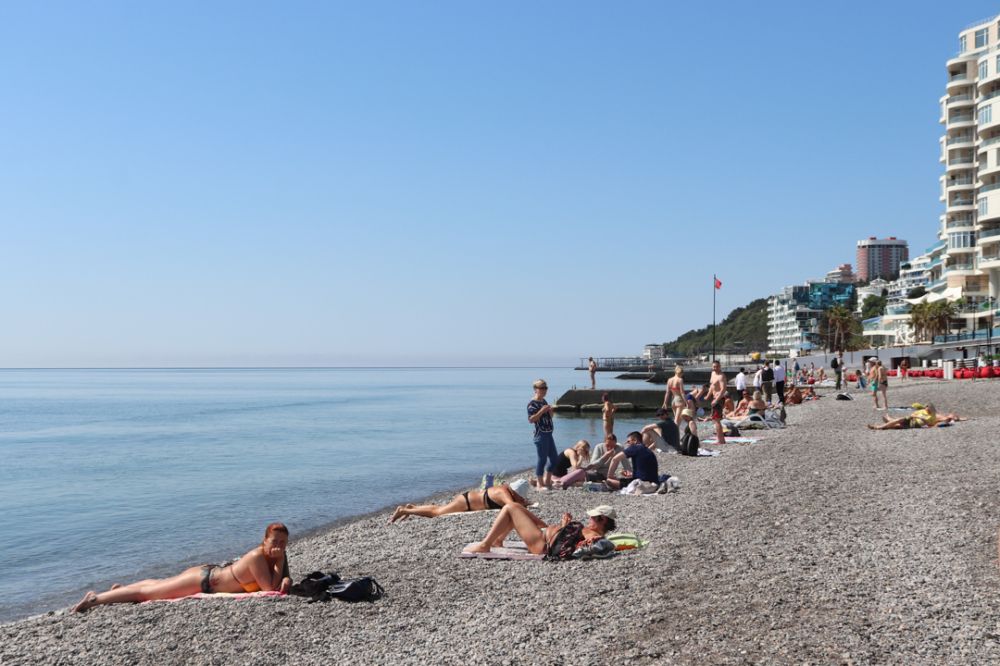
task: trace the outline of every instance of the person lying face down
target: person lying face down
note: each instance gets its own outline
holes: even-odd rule
[[[868,428],[874,430],[903,429],[931,427],[938,427],[965,419],[954,413],[938,413],[933,403],[921,404],[915,402],[912,406],[913,410],[908,416],[890,419],[887,415],[883,415],[883,423],[878,425],[868,424]]]
[[[516,503],[526,507],[528,503],[525,498],[513,490],[509,484],[504,484],[496,487],[479,490],[473,490],[458,494],[449,502],[443,505],[429,504],[418,505],[410,504],[397,506],[389,520],[389,524],[407,519],[411,516],[417,516],[431,518],[449,514],[494,509],[500,509],[510,503]]]
[[[565,512],[559,524],[548,525],[525,507],[518,504],[509,504],[501,510],[490,529],[482,541],[466,548],[463,552],[476,553],[487,553],[494,547],[501,546],[506,536],[514,529],[532,554],[545,554],[558,532],[573,521],[571,514]],[[582,527],[576,549],[590,544],[616,529],[616,513],[614,507],[602,505],[587,511],[588,520]]]
[[[108,591],[100,593],[89,591],[71,611],[82,612],[96,605],[124,603],[178,598],[200,593],[275,591],[286,593],[292,584],[285,551],[289,534],[288,529],[281,523],[273,523],[267,526],[262,544],[250,551],[233,564],[223,567],[205,565],[192,567],[171,578],[142,580],[125,586],[113,585]]]

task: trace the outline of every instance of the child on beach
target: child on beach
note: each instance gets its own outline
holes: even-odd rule
[[[289,534],[288,529],[281,523],[273,523],[267,526],[262,543],[234,563],[224,567],[205,565],[192,567],[175,576],[165,579],[146,579],[126,586],[114,585],[106,592],[98,593],[90,590],[74,608],[72,612],[83,612],[96,605],[137,602],[185,597],[198,593],[277,591],[286,593],[292,584],[285,551]]]

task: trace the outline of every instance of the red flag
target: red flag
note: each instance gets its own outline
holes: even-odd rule
[[[718,278],[714,278],[714,286],[716,290],[721,289],[722,285],[722,282]]]

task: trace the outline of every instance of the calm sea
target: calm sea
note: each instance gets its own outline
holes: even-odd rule
[[[553,400],[569,387],[587,384],[586,373],[565,369],[294,369],[0,370],[0,510],[6,532],[2,549],[5,572],[0,579],[0,622],[61,607],[77,600],[87,588],[103,589],[110,583],[175,573],[187,565],[238,556],[258,542],[264,525],[277,519],[286,523],[294,535],[349,517],[442,491],[475,484],[483,473],[520,470],[534,466],[535,454],[525,410],[534,378],[546,377]],[[578,437],[600,442],[602,430],[599,418],[570,417],[556,419],[556,445],[569,447]],[[643,386],[600,375],[601,387]],[[642,420],[619,418],[618,432],[637,424]]]

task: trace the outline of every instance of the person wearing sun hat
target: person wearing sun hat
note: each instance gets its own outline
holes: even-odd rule
[[[607,533],[616,529],[616,511],[611,505],[601,505],[587,511],[589,519],[585,524],[574,520],[570,513],[564,513],[560,522],[549,525],[521,504],[508,504],[502,508],[483,540],[466,548],[463,552],[474,553],[489,553],[492,548],[501,546],[506,536],[513,530],[520,536],[531,554],[545,554],[554,558],[556,550],[565,550],[564,546],[568,543],[570,548],[567,552],[571,555],[584,547],[597,544]],[[604,545],[588,557],[603,557]],[[565,555],[556,559],[569,559]]]

